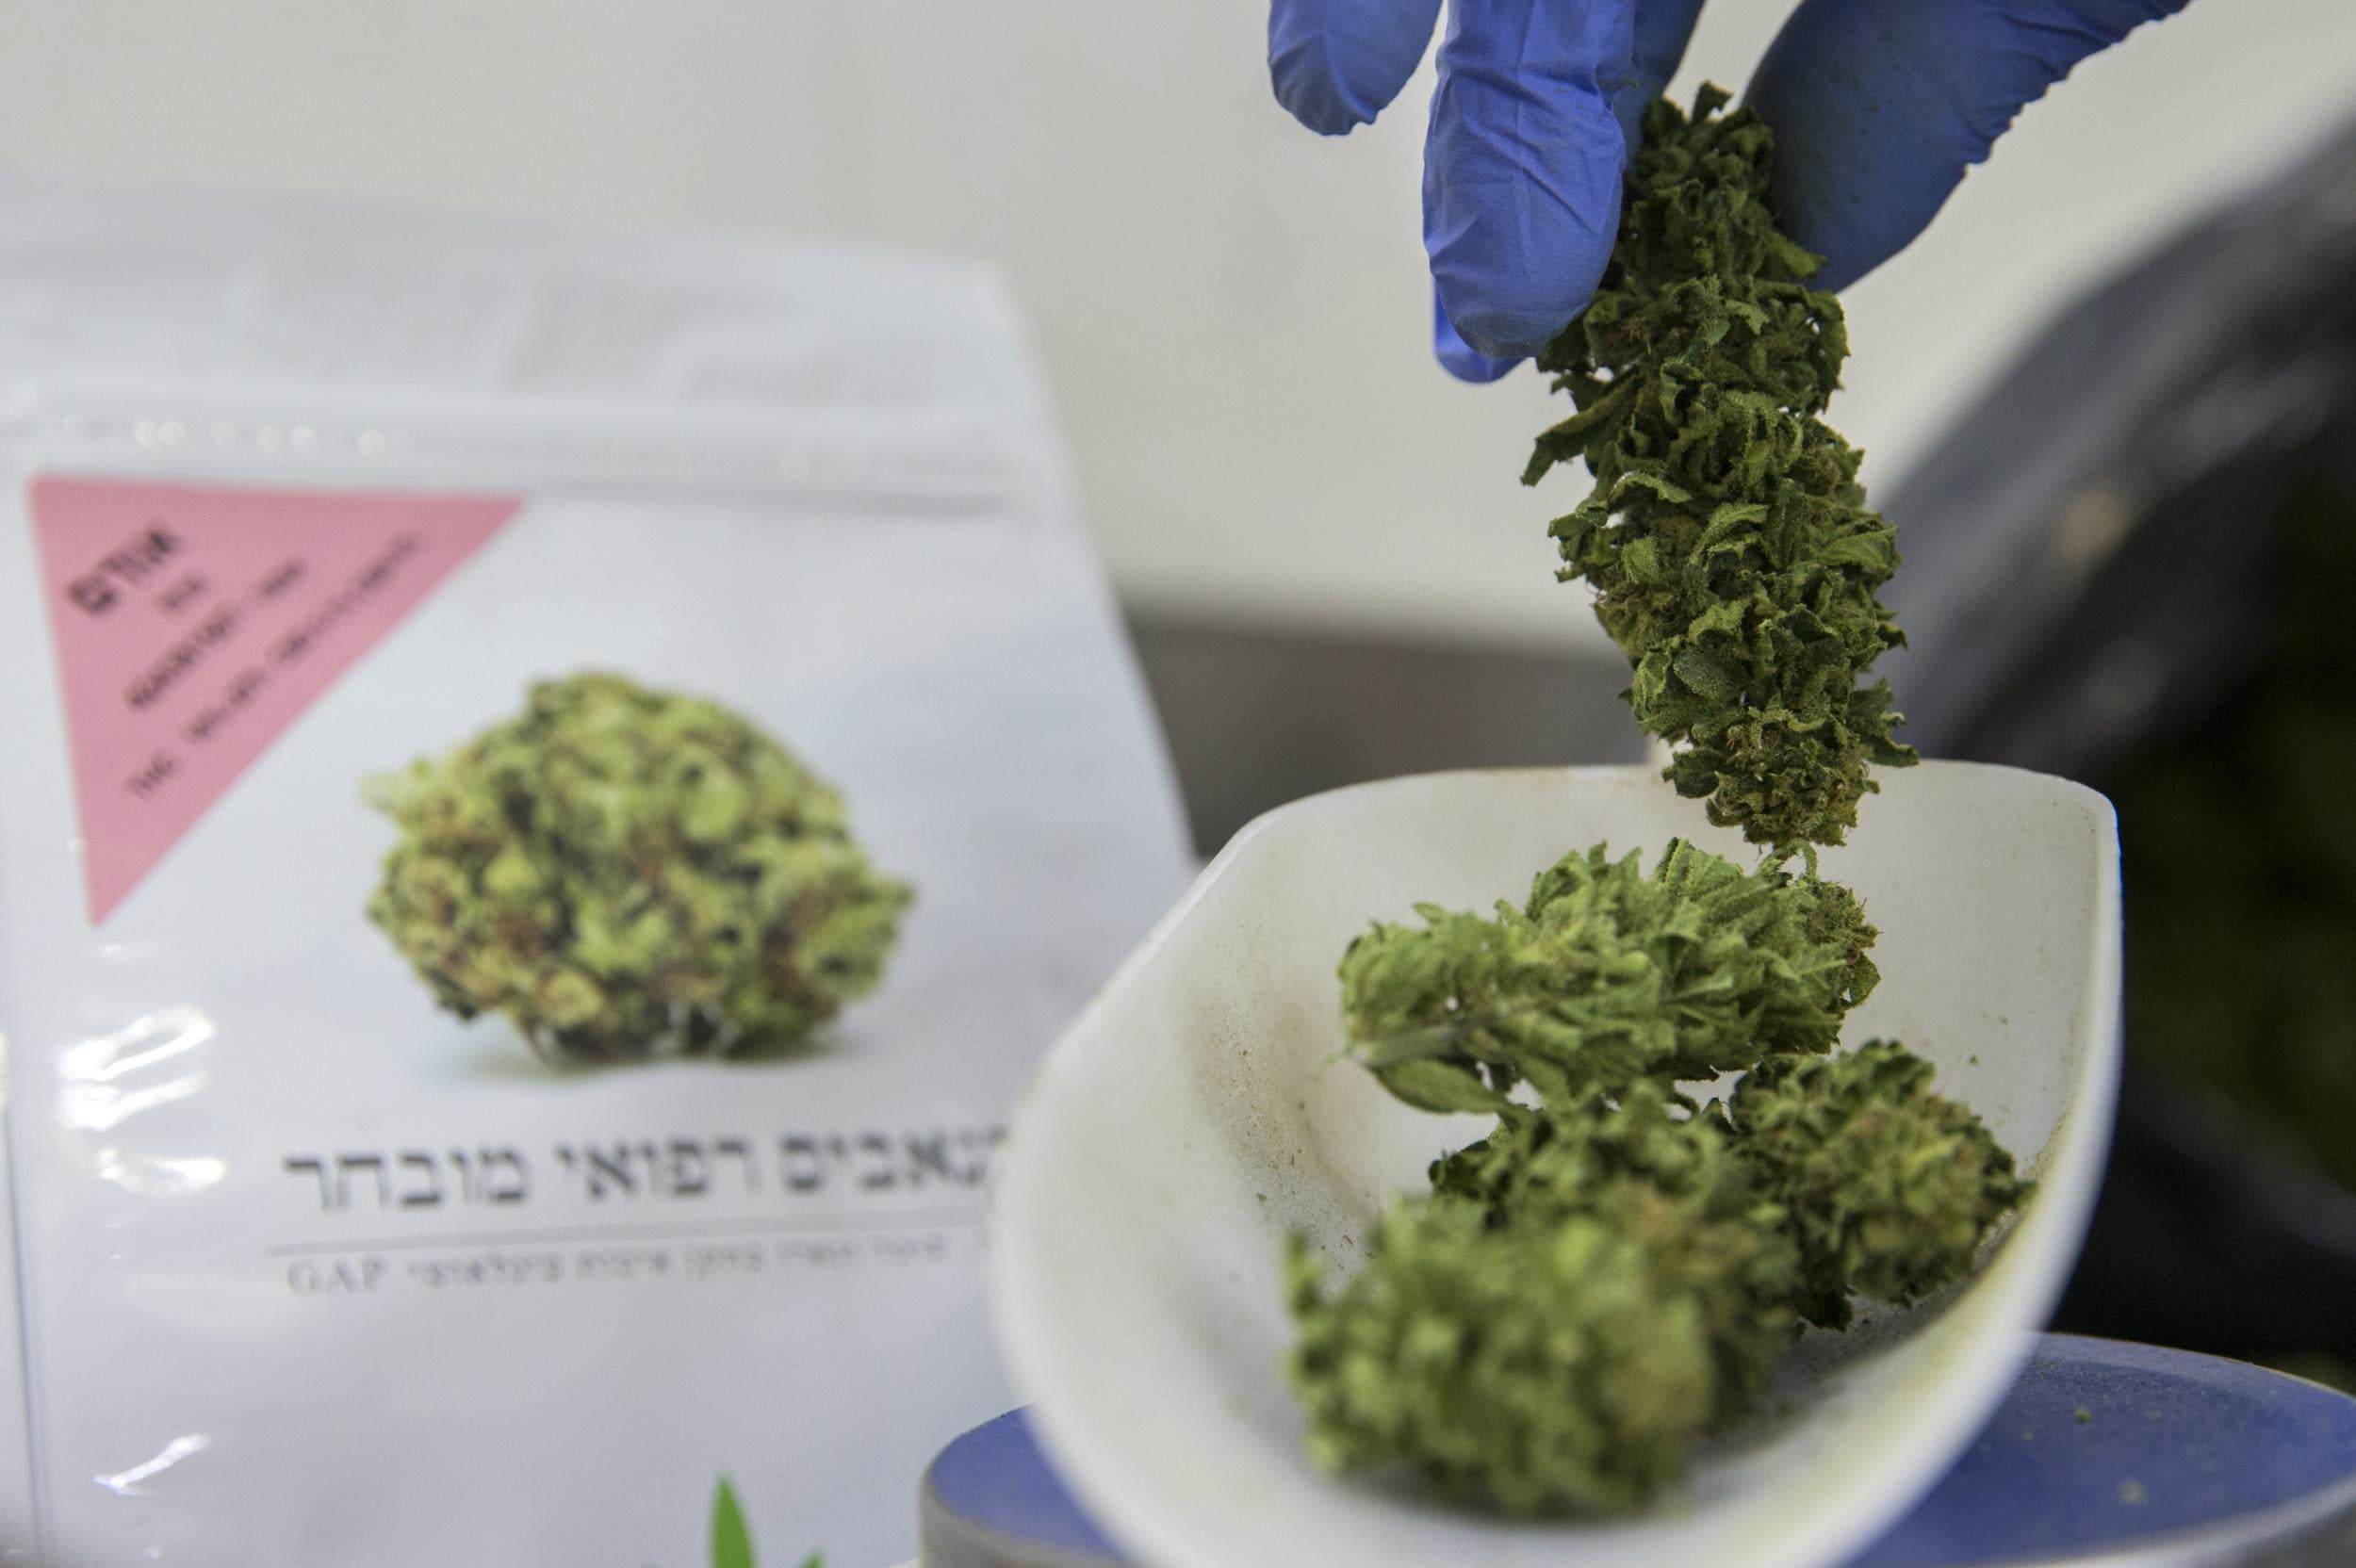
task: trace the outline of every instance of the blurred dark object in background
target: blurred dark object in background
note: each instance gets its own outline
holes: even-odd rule
[[[2356,1384],[2356,129],[2118,276],[2052,323],[1889,501],[1907,560],[1891,595],[1914,644],[1892,671],[1912,740],[1929,754],[1988,759],[2075,776],[2111,793],[2120,811],[2126,906],[2128,1070],[2115,1152],[2089,1242],[2055,1326],[2220,1353]]]
[[[2255,1119],[2249,1132],[2344,1186],[2356,1186],[2356,991],[2348,971],[2356,952],[2356,622],[2348,596],[2356,580],[2356,498],[2321,488],[2295,498],[2276,528],[2266,596],[2276,611],[2265,660],[2197,728],[2131,754],[2102,776],[2120,814],[2125,862],[2125,911],[2136,965],[2127,995],[2127,1032],[2151,1064],[2228,1098]]]

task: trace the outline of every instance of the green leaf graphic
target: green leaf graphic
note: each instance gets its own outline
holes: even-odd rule
[[[711,1529],[711,1568],[757,1568],[750,1534],[732,1487],[726,1477],[719,1479],[713,1500]]]

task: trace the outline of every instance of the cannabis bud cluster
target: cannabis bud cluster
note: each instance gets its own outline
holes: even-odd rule
[[[1347,1028],[1375,1072],[1399,1098],[1431,1110],[1494,1111],[1522,1080],[1557,1104],[1595,1088],[1613,1093],[1642,1079],[1696,1080],[1752,1066],[1767,1052],[1824,1052],[1835,1040],[1844,1013],[1872,990],[1879,975],[1865,953],[1876,935],[1846,888],[1768,865],[1751,873],[1682,841],[1672,841],[1648,876],[1633,853],[1613,862],[1600,846],[1541,872],[1525,906],[1500,903],[1491,918],[1420,906],[1423,928],[1379,925],[1351,945],[1341,966]]]
[[[1433,1164],[1429,1194],[1398,1200],[1372,1231],[1362,1267],[1336,1287],[1309,1246],[1296,1239],[1286,1271],[1299,1334],[1289,1366],[1317,1460],[1331,1468],[1408,1465],[1446,1494],[1517,1511],[1634,1510],[1674,1478],[1692,1442],[1748,1413],[1802,1321],[1845,1327],[1854,1298],[1906,1303],[1964,1275],[1991,1225],[2026,1194],[2009,1156],[1967,1109],[1932,1092],[1930,1067],[1890,1041],[1828,1056],[1844,1015],[1873,988],[1872,930],[1847,890],[1770,865],[1752,872],[1674,841],[1650,874],[1596,847],[1541,873],[1526,904],[1485,917],[1424,907],[1419,926],[1379,925],[1354,941],[1341,963],[1345,1021],[1353,1051],[1400,1099],[1425,1109],[1495,1113],[1491,1135]],[[1743,1070],[1730,1095],[1697,1102],[1679,1082]]]
[[[1776,231],[1766,204],[1773,139],[1751,110],[1720,115],[1727,95],[1705,87],[1691,120],[1664,100],[1647,109],[1642,148],[1628,169],[1615,250],[1590,305],[1537,356],[1578,410],[1541,436],[1523,478],[1533,484],[1557,464],[1583,458],[1596,481],[1589,498],[1553,525],[1566,578],[1585,579],[1596,591],[1596,614],[1634,667],[1628,699],[1644,730],[1678,745],[1668,774],[1682,795],[1707,798],[1710,819],[1780,853],[1841,841],[1872,784],[1868,764],[1907,765],[1915,754],[1896,741],[1888,682],[1860,684],[1880,654],[1904,639],[1875,593],[1898,564],[1892,528],[1866,506],[1857,477],[1860,455],[1822,419],[1848,349],[1839,301],[1807,285],[1820,261]]]
[[[1659,101],[1627,174],[1615,251],[1590,305],[1538,357],[1577,411],[1540,438],[1525,481],[1581,458],[1595,491],[1554,527],[1566,578],[1593,584],[1599,618],[1634,666],[1628,700],[1643,729],[1675,745],[1668,778],[1767,854],[1752,872],[1678,840],[1644,874],[1636,856],[1572,855],[1537,875],[1528,901],[1483,915],[1419,906],[1420,925],[1375,925],[1340,963],[1345,1030],[1355,1056],[1399,1099],[1423,1110],[1493,1115],[1494,1132],[1432,1166],[1429,1192],[1395,1201],[1368,1234],[1362,1266],[1338,1283],[1302,1237],[1292,1241],[1285,1279],[1298,1334],[1288,1365],[1315,1459],[1329,1468],[1408,1467],[1447,1495],[1519,1512],[1633,1511],[1676,1478],[1693,1442],[1753,1411],[1776,1359],[1805,1324],[1846,1328],[1855,1298],[1905,1304],[1965,1276],[1994,1224],[2027,1195],[2011,1158],[1970,1110],[1933,1092],[1931,1067],[1890,1040],[1832,1055],[1846,1015],[1874,988],[1873,931],[1854,893],[1818,876],[1813,845],[1841,843],[1878,765],[1912,763],[1873,662],[1903,639],[1875,594],[1897,565],[1893,531],[1864,505],[1857,452],[1822,419],[1848,349],[1840,304],[1807,285],[1819,261],[1775,230],[1766,204],[1773,146],[1763,124],[1706,87],[1691,118]],[[1695,1087],[1740,1073],[1730,1093]]]
[[[442,758],[372,782],[368,796],[401,829],[368,909],[443,1006],[464,1018],[503,1013],[544,1057],[573,1061],[622,1060],[664,1051],[733,1054],[785,1047],[876,984],[911,895],[908,886],[878,874],[850,834],[842,797],[782,747],[739,715],[711,701],[646,689],[615,674],[584,674],[534,685],[523,711]]]

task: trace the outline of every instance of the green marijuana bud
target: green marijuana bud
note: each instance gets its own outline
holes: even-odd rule
[[[736,1053],[787,1046],[876,984],[911,893],[904,884],[877,875],[850,836],[841,796],[741,716],[709,701],[645,689],[617,675],[583,674],[533,686],[524,711],[442,758],[372,782],[368,796],[401,830],[368,909],[444,1006],[463,1018],[501,1012],[546,1058],[605,1061],[675,1051]]]
[[[1421,1472],[1443,1494],[1523,1513],[1576,1509],[1611,1513],[1639,1507],[1677,1475],[1689,1443],[1744,1412],[1798,1326],[1787,1300],[1800,1278],[1797,1253],[1716,1121],[1685,1118],[1658,1086],[1638,1085],[1617,1109],[1599,1101],[1569,1112],[1508,1106],[1497,1134],[1434,1166],[1432,1195],[1397,1203],[1373,1232],[1367,1263],[1337,1290],[1328,1290],[1321,1262],[1296,1242],[1287,1271],[1301,1333],[1289,1369],[1309,1422],[1313,1457],[1332,1468],[1404,1464]]]
[[[1766,204],[1773,138],[1749,109],[1720,115],[1728,94],[1705,86],[1691,120],[1664,100],[1646,110],[1643,146],[1628,171],[1615,251],[1591,303],[1537,358],[1578,411],[1541,436],[1523,478],[1533,484],[1557,464],[1584,458],[1596,482],[1588,498],[1552,526],[1567,578],[1583,578],[1595,588],[1598,618],[1635,667],[1629,701],[1644,731],[1682,745],[1667,773],[1682,795],[1708,798],[1710,820],[1786,856],[1806,842],[1841,843],[1872,783],[1868,764],[1908,765],[1915,754],[1896,741],[1887,681],[1859,686],[1878,655],[1904,639],[1874,593],[1897,566],[1893,530],[1864,504],[1857,451],[1821,419],[1848,351],[1844,317],[1835,297],[1806,286],[1820,261],[1777,232]]]
[[[1969,1109],[1932,1091],[1933,1068],[1894,1042],[1874,1041],[1831,1058],[1775,1056],[1755,1067],[1730,1097],[1728,1118],[1765,1191],[1784,1207],[1806,1270],[1805,1315],[1828,1328],[1847,1326],[1850,1296],[1892,1302],[1910,1302],[1964,1276],[1984,1235],[1998,1217],[2025,1200],[2029,1185],[2015,1177],[2014,1161]]]
[[[2008,1157],[1969,1110],[1930,1091],[1932,1068],[1891,1042],[1827,1057],[1844,1016],[1873,987],[1872,929],[1847,889],[1771,864],[1750,873],[1683,841],[1673,841],[1649,874],[1599,846],[1540,873],[1525,907],[1501,905],[1494,920],[1424,907],[1422,927],[1378,926],[1352,943],[1340,963],[1345,1027],[1359,1056],[1399,1099],[1424,1109],[1494,1114],[1490,1135],[1432,1164],[1430,1195],[1396,1202],[1373,1229],[1365,1264],[1338,1285],[1298,1238],[1287,1259],[1288,1298],[1300,1332],[1287,1365],[1316,1461],[1328,1468],[1406,1467],[1449,1496],[1519,1512],[1633,1510],[1676,1478],[1691,1442],[1748,1415],[1802,1320],[1845,1327],[1851,1296],[1906,1302],[1964,1276],[1994,1223],[2027,1195]],[[1695,1102],[1678,1086],[1747,1068],[1729,1099]]]
[[[1366,1263],[1336,1288],[1320,1258],[1297,1237],[1287,1256],[1288,1299],[1300,1331],[1286,1369],[1305,1415],[1312,1457],[1326,1469],[1412,1467],[1447,1496],[1519,1513],[1640,1509],[1677,1476],[1690,1443],[1748,1416],[1803,1319],[1845,1328],[1848,1294],[1905,1302],[1962,1278],[1993,1223],[2027,1195],[2008,1158],[1969,1111],[1928,1091],[1931,1068],[1894,1044],[1876,1042],[1850,1055],[1770,1057],[1736,1090],[1734,1115],[1713,1101],[1691,1111],[1666,1085],[1648,1080],[1571,1109],[1504,1104],[1491,1136],[1433,1164],[1431,1195],[1397,1201],[1371,1232]]]
[[[1315,1460],[1326,1468],[1408,1467],[1447,1495],[1518,1512],[1633,1511],[1677,1478],[1691,1442],[1748,1414],[1801,1321],[1845,1328],[1852,1296],[1906,1303],[1964,1276],[1995,1223],[2028,1194],[2009,1157],[1970,1110],[1931,1091],[1932,1068],[1890,1041],[1829,1057],[1845,1015],[1874,988],[1873,932],[1856,895],[1817,876],[1811,843],[1840,843],[1872,782],[1868,764],[1906,765],[1886,681],[1858,684],[1901,634],[1874,594],[1897,565],[1893,531],[1862,504],[1857,454],[1821,420],[1847,349],[1840,305],[1805,283],[1820,263],[1775,231],[1764,203],[1773,147],[1764,125],[1705,87],[1691,119],[1657,101],[1628,174],[1614,254],[1590,307],[1539,356],[1578,411],[1541,438],[1525,481],[1580,457],[1596,478],[1594,494],[1554,526],[1565,570],[1596,587],[1598,616],[1635,667],[1629,701],[1644,730],[1679,744],[1667,776],[1770,855],[1757,871],[1674,840],[1649,873],[1598,846],[1541,872],[1525,904],[1482,915],[1418,905],[1421,926],[1377,924],[1351,943],[1339,965],[1345,1030],[1353,1054],[1400,1101],[1427,1111],[1493,1114],[1494,1132],[1431,1167],[1431,1193],[1395,1202],[1370,1233],[1365,1264],[1338,1285],[1302,1238],[1291,1242],[1285,1280],[1299,1335],[1287,1364]],[[1727,1099],[1697,1101],[1679,1088],[1743,1071]]]
[[[1875,937],[1854,895],[1841,886],[1769,865],[1749,873],[1684,841],[1672,841],[1647,876],[1632,853],[1614,862],[1603,846],[1567,857],[1537,876],[1523,908],[1500,903],[1493,918],[1419,906],[1422,927],[1379,924],[1351,943],[1340,965],[1346,1031],[1358,1055],[1397,1096],[1429,1110],[1496,1110],[1513,1085],[1527,1081],[1548,1104],[1578,1103],[1593,1089],[1617,1090],[1641,1078],[1693,1080],[1749,1066],[1769,1053],[1822,1053],[1833,1045],[1843,1015],[1869,993],[1879,976],[1864,952]]]
[[[1759,1182],[1714,1104],[1693,1114],[1661,1083],[1634,1083],[1612,1102],[1599,1096],[1570,1111],[1507,1105],[1489,1137],[1434,1163],[1430,1172],[1434,1196],[1477,1202],[1494,1229],[1543,1229],[1582,1216],[1644,1242],[1647,1253],[1703,1305],[1717,1389],[1713,1420],[1735,1418],[1759,1390],[1771,1363],[1797,1331],[1790,1299],[1801,1283],[1801,1258],[1785,1232],[1785,1212]]]
[[[1738,1278],[1716,1253],[1755,1257],[1761,1238],[1738,1221],[1709,1221],[1632,1183],[1554,1222],[1493,1227],[1480,1205],[1441,1195],[1398,1202],[1373,1232],[1366,1266],[1329,1296],[1320,1261],[1297,1241],[1287,1262],[1299,1334],[1290,1372],[1308,1421],[1312,1457],[1328,1469],[1409,1464],[1448,1496],[1527,1513],[1571,1508],[1620,1512],[1641,1505],[1676,1474],[1687,1445],[1710,1428],[1725,1401],[1713,1325],[1748,1310]]]

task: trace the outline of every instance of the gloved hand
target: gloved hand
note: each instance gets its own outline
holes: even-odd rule
[[[1616,228],[1623,165],[1638,135],[1642,111],[1677,68],[1702,0],[1451,0],[1426,149],[1423,226],[1435,286],[1434,343],[1443,365],[1465,381],[1493,381],[1544,344],[1584,306],[1604,270]],[[1776,135],[1778,155],[1771,198],[1784,230],[1827,260],[1817,284],[1836,290],[1866,273],[1912,239],[2019,112],[2082,59],[2185,0],[1802,0],[1758,68],[1745,98]],[[1373,120],[1414,74],[1436,23],[1441,0],[1271,0],[1270,67],[1278,99],[1311,130],[1336,136]]]

